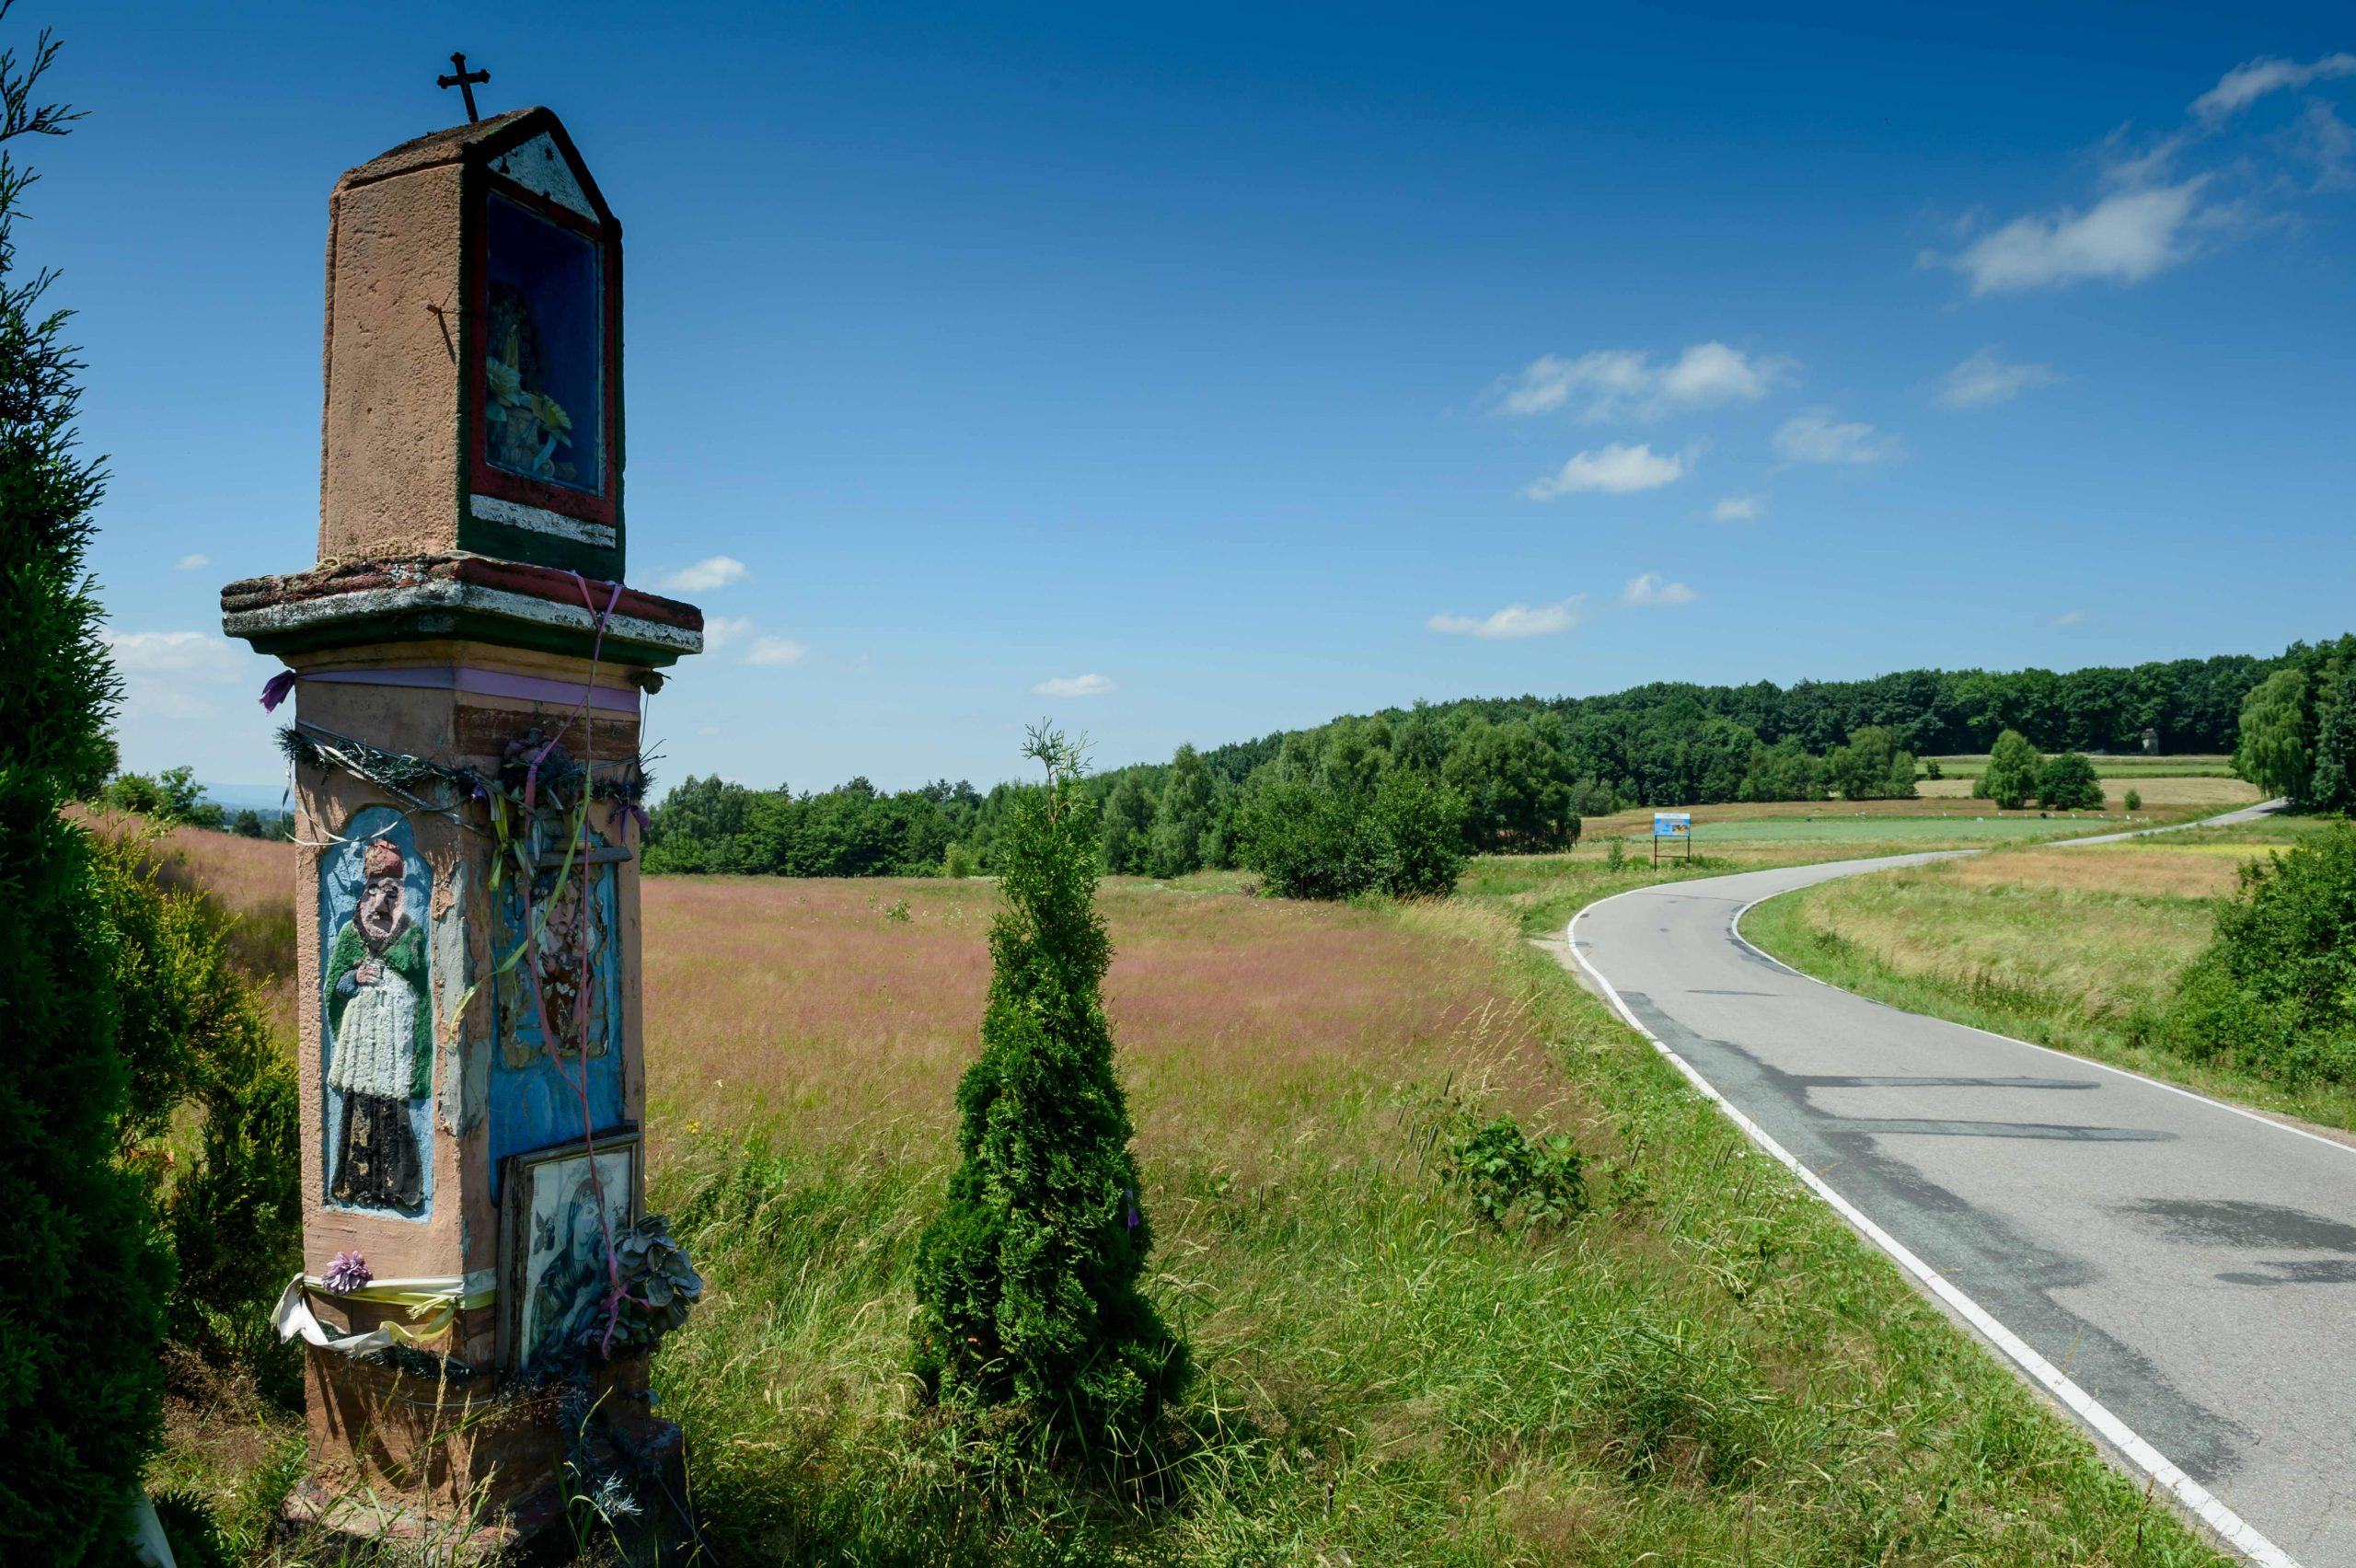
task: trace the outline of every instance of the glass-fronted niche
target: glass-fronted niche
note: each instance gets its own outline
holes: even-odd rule
[[[604,486],[603,425],[606,320],[598,246],[591,237],[493,192],[486,200],[487,320],[483,340],[483,444],[486,462],[508,473],[597,495]]]

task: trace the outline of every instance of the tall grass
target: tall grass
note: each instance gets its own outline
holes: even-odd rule
[[[916,1114],[893,1075],[836,1077],[840,1040],[778,1032],[765,1069],[733,1028],[730,1069],[777,1088],[702,1099],[701,1132],[673,1143],[656,1182],[713,1281],[705,1307],[659,1359],[664,1407],[690,1428],[708,1521],[733,1561],[765,1562],[2215,1562],[1762,1159],[1546,961],[1519,942],[1516,917],[1490,902],[1376,910],[1200,900],[1131,886],[1105,897],[1123,955],[1111,979],[1161,1239],[1154,1295],[1191,1338],[1201,1373],[1158,1485],[1123,1489],[1031,1465],[919,1408],[905,1372],[914,1247],[947,1164],[946,1121]],[[931,944],[911,963],[954,974],[974,895],[911,886],[907,927],[866,911],[863,888],[803,888],[776,941],[809,954],[798,1029],[833,1019],[944,1086],[956,1057],[935,1065],[930,1004],[893,1003],[894,1026],[872,1032],[858,999],[877,987],[854,953],[895,941]],[[1565,1228],[1498,1229],[1438,1178],[1429,1137],[1450,1109],[1478,1107],[1573,1134],[1589,1153],[1597,1212]],[[781,1088],[825,1082],[797,1115]]]
[[[729,1563],[2017,1563],[2212,1564],[2222,1561],[2097,1458],[2086,1442],[1939,1315],[1522,937],[1588,897],[1655,874],[1588,854],[1476,864],[1468,898],[1405,906],[1301,905],[1123,882],[1103,894],[1119,955],[1106,983],[1159,1234],[1151,1294],[1190,1339],[1201,1375],[1174,1422],[1165,1472],[1111,1485],[1080,1465],[1048,1469],[921,1408],[907,1373],[914,1250],[953,1157],[951,1090],[976,1044],[989,884],[653,878],[644,886],[652,1185],[710,1281],[704,1305],[657,1357],[661,1409],[688,1427],[704,1520]],[[1534,1136],[1567,1133],[1586,1155],[1591,1209],[1565,1224],[1499,1227],[1440,1176],[1437,1135],[1465,1114],[1512,1116]],[[283,1420],[225,1397],[182,1419],[158,1476],[206,1484],[258,1521],[291,1473]]]

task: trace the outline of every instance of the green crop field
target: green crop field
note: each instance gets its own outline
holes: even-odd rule
[[[1916,848],[1933,841],[1969,844],[2013,841],[2113,829],[2129,825],[2118,819],[1958,813],[1903,816],[1888,814],[1742,819],[1697,824],[1693,841],[1696,854],[1710,855],[1715,847],[1731,844],[1888,844],[1897,848]],[[1663,842],[1662,856],[1684,854],[1683,845]],[[1649,835],[1633,835],[1636,843],[1649,843]]]
[[[2095,755],[2091,759],[2099,777],[2130,780],[2143,778],[2232,777],[2230,758],[2222,755]],[[1926,757],[1919,760],[1925,765],[1936,762],[1945,777],[1972,778],[1983,773],[1988,759],[1985,754]]]

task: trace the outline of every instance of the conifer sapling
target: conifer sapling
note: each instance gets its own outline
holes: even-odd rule
[[[999,846],[1003,906],[989,933],[994,970],[981,1028],[981,1054],[959,1086],[961,1166],[951,1178],[947,1208],[924,1235],[918,1257],[915,1366],[930,1395],[950,1406],[1026,1404],[1046,1436],[1129,1451],[1186,1378],[1186,1353],[1138,1286],[1152,1236],[1142,1208],[1126,1100],[1113,1065],[1113,1040],[1099,992],[1112,948],[1093,899],[1099,875],[1099,836],[1077,784],[1083,747],[1044,725],[1032,731],[1024,753],[1046,767],[1046,787],[1025,791]]]

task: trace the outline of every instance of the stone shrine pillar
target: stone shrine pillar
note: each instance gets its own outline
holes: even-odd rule
[[[556,115],[537,107],[421,137],[343,175],[329,202],[319,565],[306,571],[232,583],[222,592],[225,630],[284,661],[297,840],[304,1273],[280,1305],[281,1332],[304,1337],[313,1471],[290,1510],[339,1531],[436,1539],[464,1551],[523,1546],[561,1517],[569,1498],[598,1493],[638,1530],[682,1539],[679,1431],[648,1410],[645,1348],[700,1291],[684,1259],[643,1220],[639,869],[641,714],[664,667],[702,646],[697,608],[624,587],[620,229]]]

